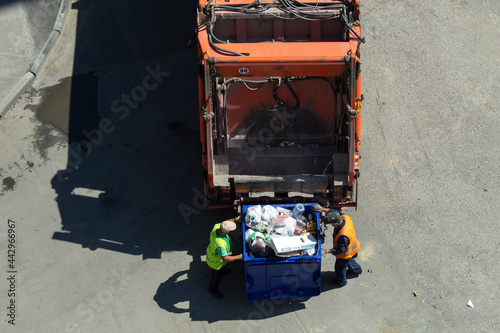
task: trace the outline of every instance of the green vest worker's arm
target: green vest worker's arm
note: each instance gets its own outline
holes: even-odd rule
[[[232,256],[227,255],[220,258],[225,262],[230,262],[243,259],[243,255],[241,253],[240,255],[236,255]]]

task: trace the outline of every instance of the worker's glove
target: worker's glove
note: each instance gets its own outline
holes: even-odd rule
[[[234,221],[237,223],[241,223],[242,221],[241,216],[238,216],[234,218]]]
[[[317,204],[313,206],[314,210],[319,213],[321,213],[323,209],[322,208],[319,204]]]
[[[326,249],[324,249],[323,248],[322,253],[323,258],[326,254],[330,253],[330,250]]]

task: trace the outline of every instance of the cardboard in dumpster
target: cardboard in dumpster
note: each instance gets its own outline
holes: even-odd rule
[[[311,235],[306,236],[301,236],[279,237],[273,237],[271,240],[271,244],[273,248],[277,254],[300,250],[306,250],[312,248],[317,244],[316,239]]]
[[[282,253],[276,254],[276,257],[285,258],[290,258],[295,257],[302,256],[303,252],[302,250],[299,250],[297,251],[286,252]]]

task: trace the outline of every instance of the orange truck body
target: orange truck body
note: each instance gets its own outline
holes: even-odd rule
[[[359,1],[355,0],[311,0],[307,1],[287,0],[200,0],[198,8],[198,26],[200,125],[206,197],[208,208],[229,207],[237,203],[322,202],[331,207],[357,207],[361,130],[361,89],[360,44],[365,41],[361,36]]]

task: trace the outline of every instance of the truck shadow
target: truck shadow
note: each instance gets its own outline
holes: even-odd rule
[[[187,47],[196,26],[196,0],[173,4],[150,0],[139,2],[129,0],[96,2],[88,0],[81,0],[72,4],[70,11],[78,10],[73,73],[58,85],[51,87],[52,100],[62,100],[57,94],[66,90],[68,103],[55,103],[37,111],[37,116],[43,113],[45,122],[56,125],[68,134],[67,166],[56,173],[52,180],[62,221],[62,230],[53,233],[53,239],[75,243],[92,250],[98,248],[151,258],[160,258],[163,251],[189,250],[189,236],[168,241],[173,231],[181,225],[185,227],[200,211],[203,205],[194,200],[202,185],[197,92],[197,49]],[[183,214],[181,207],[187,207],[188,213]]]

